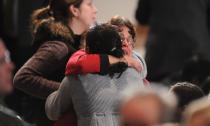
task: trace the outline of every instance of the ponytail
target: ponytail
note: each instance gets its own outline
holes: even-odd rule
[[[32,13],[31,18],[31,24],[32,34],[34,35],[36,33],[39,26],[44,23],[47,22],[54,20],[53,15],[52,17],[52,13],[49,6],[39,9],[36,10]]]

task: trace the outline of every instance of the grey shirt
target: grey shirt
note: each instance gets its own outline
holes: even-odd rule
[[[119,107],[121,99],[121,91],[130,86],[138,88],[143,88],[144,86],[143,81],[144,77],[142,77],[140,73],[129,67],[118,79],[116,74],[112,79],[108,76],[103,76],[94,74],[80,75],[71,75],[64,78],[58,91],[56,91],[50,95],[47,99],[46,104],[46,113],[48,117],[52,120],[56,120],[73,106],[75,110],[78,118],[78,126],[93,126],[100,125],[98,126],[105,125],[110,126],[114,125],[118,126],[118,119]]]

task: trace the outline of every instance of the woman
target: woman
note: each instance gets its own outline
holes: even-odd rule
[[[136,70],[132,69],[127,69],[128,66],[123,62],[120,62],[109,66],[108,75],[103,76],[98,74],[76,75],[70,75],[65,77],[61,84],[60,88],[48,97],[46,103],[46,113],[50,119],[55,120],[61,117],[72,105],[71,101],[73,101],[73,105],[76,111],[78,119],[78,126],[97,126],[108,125],[106,126],[114,125],[118,125],[118,117],[119,113],[118,108],[120,97],[120,92],[129,85],[133,87],[140,88],[144,86],[142,81],[141,76]],[[118,32],[115,27],[105,24],[95,26],[95,27],[88,31],[86,38],[86,52],[89,54],[96,54],[98,53],[111,55],[123,59],[124,51],[123,53],[121,38]]]
[[[97,11],[91,0],[51,0],[47,7],[36,10],[32,15],[32,30],[34,37],[34,45],[37,50],[35,54],[24,64],[16,74],[14,80],[14,85],[19,89],[27,93],[38,98],[32,102],[34,108],[31,108],[33,116],[29,118],[34,118],[34,122],[38,126],[42,126],[53,125],[48,120],[45,115],[44,109],[44,105],[45,101],[39,99],[45,99],[49,94],[58,89],[60,82],[64,76],[64,72],[66,63],[70,55],[78,49],[79,49],[80,43],[81,34],[85,32],[91,25],[95,23],[96,19],[96,15]]]
[[[64,76],[65,66],[68,59],[72,54],[74,52],[80,48],[80,42],[81,34],[85,32],[91,25],[95,23],[96,19],[96,15],[97,11],[91,0],[51,0],[47,7],[36,10],[32,15],[32,30],[34,38],[34,44],[36,49],[36,53],[24,64],[16,74],[14,78],[14,85],[19,89],[30,95],[40,99],[34,99],[31,101],[34,108],[29,109],[34,111],[28,113],[36,117],[29,117],[35,123],[39,126],[45,126],[50,124],[45,115],[44,110],[44,106],[45,100],[48,95],[59,88],[60,82]],[[103,72],[104,65],[109,65],[109,61],[120,61],[113,57],[109,57],[106,55],[95,55],[91,57],[90,61],[98,61],[101,65],[101,71]]]
[[[121,37],[123,41],[123,49],[125,53],[128,57],[133,57],[139,59],[140,61],[141,68],[142,68],[140,73],[144,82],[145,85],[148,85],[149,83],[146,78],[147,76],[147,67],[145,61],[138,53],[134,51],[134,47],[136,40],[136,33],[134,25],[132,24],[130,20],[124,17],[118,16],[114,16],[114,18],[113,16],[109,22],[111,24],[119,27],[121,32]]]

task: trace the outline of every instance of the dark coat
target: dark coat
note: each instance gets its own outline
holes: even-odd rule
[[[148,69],[148,79],[151,81],[161,81],[177,73],[179,73],[179,71],[183,66],[186,60],[190,58],[194,55],[200,54],[204,57],[210,60],[210,36],[209,32],[210,6],[210,2],[206,0],[140,0],[136,12],[136,18],[138,22],[142,25],[149,25],[150,29],[149,37],[146,44],[146,61]]]
[[[32,116],[34,116],[32,120],[39,126],[46,126],[51,124],[47,118],[45,114],[44,106],[46,101],[40,99],[45,99],[49,94],[58,89],[60,83],[64,76],[65,66],[69,57],[73,53],[79,48],[78,46],[79,44],[74,43],[73,33],[69,28],[60,23],[51,22],[49,23],[44,23],[38,28],[34,38],[34,45],[37,50],[33,56],[22,66],[16,74],[14,78],[14,86],[19,89],[28,94],[36,97],[36,99],[31,100],[29,110]]]

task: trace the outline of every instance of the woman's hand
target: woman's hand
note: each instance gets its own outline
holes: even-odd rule
[[[137,70],[139,72],[143,71],[142,70],[142,67],[139,61],[135,59],[130,55],[124,55],[124,57],[122,58],[117,58],[113,56],[109,55],[108,54],[109,62],[111,65],[114,64],[118,63],[119,62],[126,62],[124,63],[128,64],[128,66],[133,68]]]

